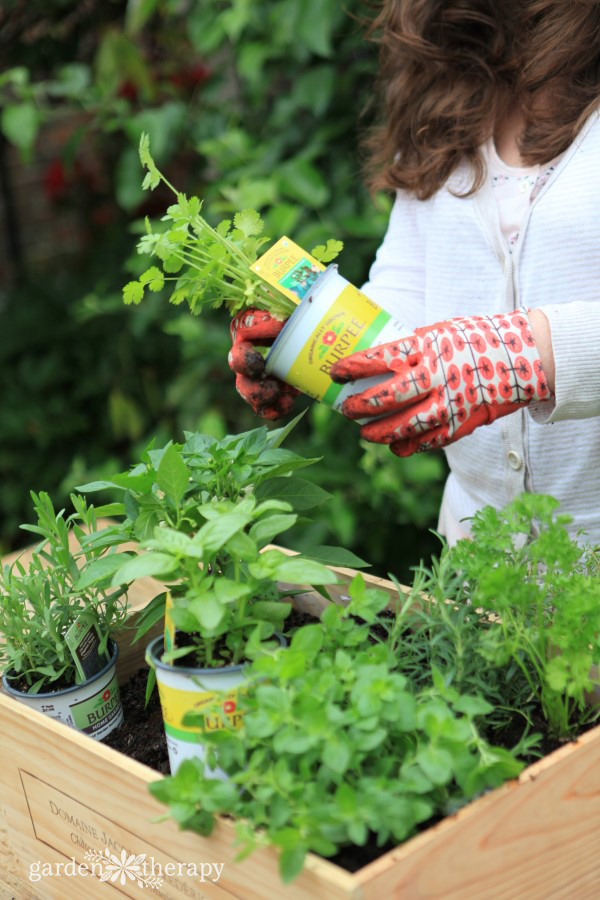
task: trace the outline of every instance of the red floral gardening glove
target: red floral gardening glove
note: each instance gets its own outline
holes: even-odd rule
[[[330,373],[335,382],[345,383],[370,376],[390,374],[388,379],[345,400],[341,412],[353,419],[369,416],[386,416],[362,427],[361,436],[368,441],[390,444],[392,452],[402,457],[455,442],[473,431],[534,401],[548,399],[550,394],[526,312],[517,311],[498,315],[455,318],[415,330],[414,334],[352,355],[335,363]]]
[[[299,391],[276,378],[265,375],[264,357],[256,347],[269,347],[285,325],[285,320],[276,319],[267,312],[259,309],[248,309],[237,314],[231,322],[232,347],[229,356],[229,365],[236,373],[236,387],[238,392],[257,414],[264,418],[274,420],[286,415],[291,409]]]

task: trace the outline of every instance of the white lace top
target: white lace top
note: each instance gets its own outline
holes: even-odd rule
[[[558,162],[558,158],[545,166],[518,167],[507,164],[498,155],[493,140],[489,139],[483,149],[494,194],[497,201],[501,230],[507,241],[510,254],[512,253],[518,241],[522,226],[526,218],[531,204],[554,171]]]

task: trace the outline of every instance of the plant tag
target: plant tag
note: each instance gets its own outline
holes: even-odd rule
[[[65,641],[71,653],[80,676],[86,681],[95,675],[106,665],[107,659],[99,654],[98,650],[101,638],[96,624],[83,621],[83,614],[72,625],[65,634]]]
[[[166,653],[175,648],[175,624],[170,613],[170,612],[173,607],[173,601],[171,593],[167,591],[165,606],[165,618],[164,641],[164,649]]]
[[[325,270],[325,266],[288,238],[284,236],[277,242],[249,268],[257,274],[265,281],[276,288],[296,303],[304,297],[321,273]]]

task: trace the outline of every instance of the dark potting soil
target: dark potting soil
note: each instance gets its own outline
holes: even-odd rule
[[[140,668],[120,689],[124,718],[123,724],[104,739],[104,743],[133,759],[149,766],[162,774],[170,774],[168,754],[158,691],[154,689],[147,707],[145,705],[145,697],[148,668]]]

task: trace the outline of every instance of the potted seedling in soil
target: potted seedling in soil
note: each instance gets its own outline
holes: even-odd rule
[[[280,447],[296,420],[284,428],[270,431],[263,427],[219,440],[202,434],[187,434],[185,444],[145,450],[140,465],[110,480],[84,485],[81,490],[119,489],[123,494],[122,521],[90,538],[91,545],[137,541],[140,554],[119,566],[119,552],[110,557],[114,587],[149,574],[169,586],[140,614],[137,640],[164,616],[167,598],[171,604],[164,648],[162,637],[148,649],[152,670],[157,673],[173,770],[185,756],[202,753],[199,741],[203,729],[182,724],[188,710],[211,703],[214,684],[220,709],[206,724],[217,726],[224,715],[239,723],[236,687],[245,680],[244,665],[259,653],[272,652],[280,640],[275,635],[291,608],[277,582],[293,585],[320,585],[335,582],[335,576],[322,563],[360,566],[366,564],[350,552],[334,547],[314,547],[309,558],[290,557],[275,549],[260,552],[277,537],[298,522],[299,516],[328,498],[328,493],[295,473],[312,462]],[[98,578],[106,578],[106,565],[98,565]]]
[[[282,880],[288,882],[299,874],[308,850],[341,862],[344,854],[360,864],[410,836],[421,824],[451,813],[476,794],[519,774],[523,766],[518,757],[520,746],[510,751],[491,745],[483,735],[478,723],[494,710],[480,695],[456,691],[435,671],[426,686],[415,690],[402,670],[402,659],[385,640],[375,640],[372,629],[390,598],[386,593],[366,589],[362,576],[356,576],[349,589],[351,600],[346,608],[332,604],[323,611],[321,622],[298,628],[288,647],[256,659],[249,670],[243,726],[207,732],[214,760],[230,777],[225,784],[214,783],[201,760],[187,760],[175,775],[150,785],[152,795],[169,806],[179,826],[210,835],[218,813],[235,817],[241,859],[257,847],[272,845],[278,850]]]
[[[147,291],[159,291],[169,284],[173,288],[169,301],[177,305],[187,301],[192,313],[198,314],[204,306],[218,307],[225,305],[231,315],[248,308],[263,309],[282,319],[289,319],[267,356],[266,372],[277,376],[312,397],[339,409],[346,397],[380,381],[381,377],[365,379],[343,386],[333,383],[329,373],[335,361],[354,352],[401,337],[411,331],[339,275],[336,265],[324,266],[338,255],[344,245],[333,239],[307,253],[285,236],[259,258],[259,253],[270,240],[263,236],[264,223],[257,211],[246,209],[212,227],[201,214],[202,200],[178,192],[158,169],[150,153],[148,136],[143,134],[139,146],[141,163],[147,170],[142,187],[154,189],[162,182],[175,194],[176,203],[168,207],[161,227],[146,220],[146,233],[138,244],[138,252],[156,257],[163,267],[153,266],[124,288],[124,302],[139,304]]]
[[[176,770],[183,759],[203,754],[199,740],[206,731],[221,729],[226,722],[240,726],[239,691],[246,679],[245,667],[250,660],[274,652],[283,639],[277,633],[292,608],[278,582],[296,585],[324,585],[336,582],[335,574],[321,563],[298,556],[291,557],[273,548],[261,554],[260,550],[297,521],[290,504],[277,500],[258,501],[252,495],[236,501],[222,500],[200,505],[193,514],[206,520],[193,536],[165,525],[155,528],[154,537],[141,543],[142,554],[128,562],[114,575],[113,586],[127,583],[144,573],[171,582],[171,605],[168,615],[176,628],[171,651],[164,652],[163,637],[156,638],[148,647],[147,660],[156,672],[172,771]],[[185,724],[185,715],[195,709],[206,712],[201,726]]]
[[[119,650],[111,635],[127,620],[126,586],[113,589],[88,585],[85,573],[86,566],[99,563],[105,552],[102,548],[82,549],[85,534],[97,530],[96,511],[80,497],[71,495],[76,512],[65,520],[63,512],[56,513],[48,494],[32,494],[37,518],[37,524],[21,526],[42,538],[26,567],[18,560],[3,569],[0,579],[0,665],[3,671],[3,687],[12,697],[97,739],[102,739],[121,724],[123,717],[115,668]]]

